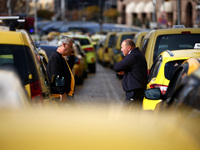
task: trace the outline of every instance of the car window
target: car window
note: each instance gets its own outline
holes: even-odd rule
[[[166,63],[165,66],[164,72],[165,76],[166,79],[170,80],[173,74],[178,67],[182,64],[184,60],[178,60],[174,61],[171,61]]]
[[[88,39],[84,39],[78,38],[75,40],[78,40],[82,46],[86,45],[90,45],[91,44],[89,40]]]
[[[189,49],[193,49],[195,45],[195,43],[198,43],[200,38],[200,34],[172,34],[168,35],[161,35],[157,37],[156,42],[156,43],[154,51],[154,55],[153,60],[155,60],[161,52],[165,51],[166,50],[172,50]]]
[[[184,78],[187,73],[186,72],[184,68],[185,67],[180,66],[180,67],[176,69],[176,70],[172,76],[170,82],[168,86],[168,88],[166,92],[166,98],[170,98],[174,92],[175,90],[176,92],[177,88],[179,88],[184,80],[186,79]],[[168,99],[169,103],[172,103],[172,101],[170,101],[174,99]]]
[[[136,34],[133,34],[129,35],[123,35],[121,39],[120,46],[122,42],[126,39],[133,39],[135,35]]]
[[[147,48],[147,44],[148,46],[149,39],[145,39],[142,46],[141,51],[143,55],[145,55]]]
[[[78,44],[77,43],[77,48],[80,54],[83,55],[84,55],[84,52]]]
[[[133,40],[135,44],[136,43],[138,38],[134,38]]]
[[[45,50],[46,53],[48,58],[49,58],[52,53],[57,50],[57,46],[41,45],[37,46],[40,47],[44,50]]]
[[[119,36],[115,36],[114,39],[114,41],[112,47],[113,48],[115,49],[117,42],[117,40]]]
[[[30,74],[34,75],[33,76],[33,82],[37,80],[38,78],[36,71],[36,68],[32,55],[31,55],[29,47],[20,45],[10,45],[0,44],[0,68],[3,69],[11,68],[15,70],[18,74],[23,83],[23,84],[27,84],[28,76]]]
[[[155,78],[158,74],[160,67],[162,63],[162,56],[161,56],[157,58],[153,64],[150,70],[149,77],[148,78],[148,82],[149,82],[153,79],[151,78]]]
[[[111,35],[108,42],[108,47],[112,47],[113,43],[114,43],[115,35]]]

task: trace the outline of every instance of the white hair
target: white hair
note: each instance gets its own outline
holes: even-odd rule
[[[62,46],[64,44],[62,43],[69,44],[70,44],[70,40],[73,44],[74,42],[74,40],[67,36],[62,36],[60,40],[58,42],[58,46]]]

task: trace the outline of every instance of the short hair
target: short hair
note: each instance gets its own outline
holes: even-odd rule
[[[123,41],[127,44],[126,45],[133,47],[132,48],[136,47],[135,46],[135,44],[133,40],[131,39],[127,39]]]
[[[69,44],[70,44],[70,42],[74,43],[74,40],[71,38],[67,36],[62,36],[60,40],[58,42],[58,46],[62,46],[64,44],[62,43]]]

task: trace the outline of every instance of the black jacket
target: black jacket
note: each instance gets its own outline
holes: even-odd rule
[[[71,79],[71,74],[69,70],[65,60],[64,59],[61,54],[56,51],[52,53],[49,59],[47,66],[47,72],[48,78],[50,82],[51,83],[52,77],[53,75],[57,75],[64,76],[65,78],[65,87],[55,87],[51,84],[51,92],[55,94],[60,94],[67,93],[67,95],[70,91]],[[69,65],[71,69],[71,71],[74,65],[75,60],[74,56],[70,56],[68,62]]]
[[[125,73],[122,80],[122,84],[124,91],[128,92],[137,89],[146,89],[147,81],[147,64],[146,60],[144,56],[139,49],[140,48],[135,48],[121,61],[115,64],[114,69],[114,70],[118,72],[120,71],[124,71]]]

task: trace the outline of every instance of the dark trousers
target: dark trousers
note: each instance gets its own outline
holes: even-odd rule
[[[134,89],[136,90],[126,92],[126,100],[124,102],[125,106],[135,105],[135,106],[143,108],[142,107],[144,95],[144,89]]]

